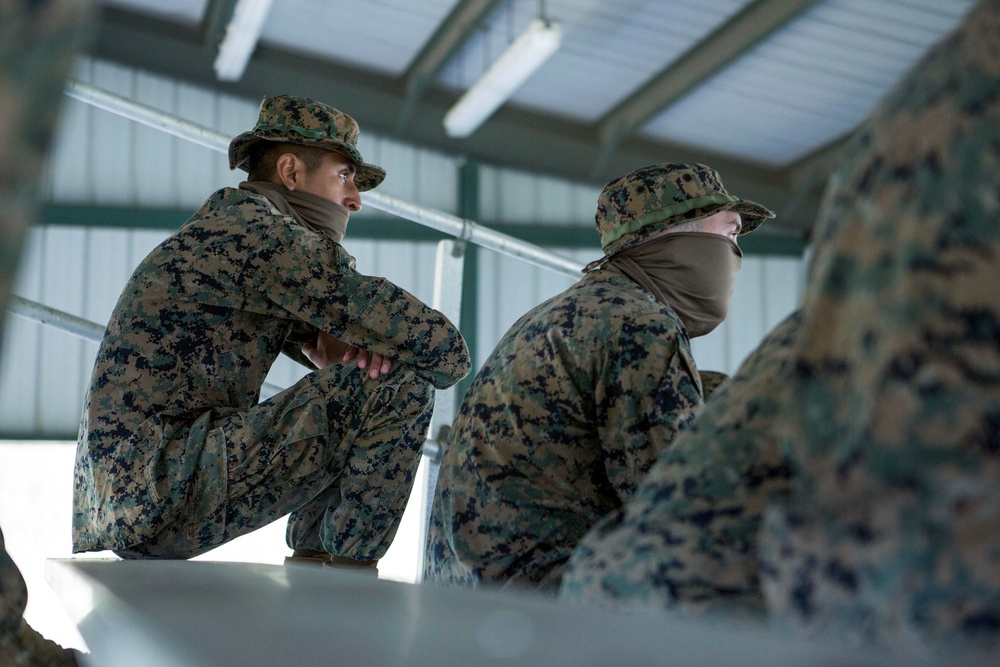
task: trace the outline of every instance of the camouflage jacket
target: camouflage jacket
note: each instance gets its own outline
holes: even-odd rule
[[[577,542],[598,519],[626,502],[662,450],[702,407],[701,385],[684,328],[673,310],[658,303],[646,290],[611,268],[588,274],[571,288],[527,313],[507,332],[474,381],[462,405],[444,455],[433,506],[426,562],[426,578],[470,585],[511,582],[556,589],[562,567]]]
[[[307,230],[279,212],[263,197],[228,187],[215,193],[194,216],[143,260],[125,286],[100,347],[85,403],[76,458],[74,506],[74,550],[124,548],[149,536],[180,510],[187,483],[195,474],[213,476],[213,495],[225,497],[225,454],[204,448],[204,422],[255,406],[266,374],[296,324],[306,323],[358,347],[386,355],[440,389],[451,385],[467,374],[470,362],[461,333],[442,315],[384,278],[360,276],[349,253],[327,237]],[[167,454],[153,443],[177,443],[180,450]]]

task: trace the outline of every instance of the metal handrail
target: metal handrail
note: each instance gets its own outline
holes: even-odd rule
[[[489,228],[470,220],[380,193],[366,191],[363,202],[372,207],[512,257],[517,258],[570,277],[579,278],[582,273],[580,263],[551,252],[541,247]],[[77,81],[69,81],[65,91],[70,97],[224,154],[228,153],[230,137],[218,132],[126,98]]]
[[[79,337],[89,341],[100,343],[105,331],[105,326],[27,299],[16,295],[11,295],[8,307],[9,312]],[[263,394],[272,395],[284,390],[285,387],[266,382],[261,387]]]

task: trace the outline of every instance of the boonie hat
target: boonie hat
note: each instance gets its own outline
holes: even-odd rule
[[[265,97],[261,103],[257,124],[251,131],[245,132],[234,138],[229,145],[229,161],[231,169],[239,168],[249,172],[247,164],[250,147],[261,141],[286,142],[296,144],[315,146],[344,154],[356,164],[355,183],[359,191],[366,191],[376,187],[384,180],[386,173],[383,168],[365,162],[356,146],[359,135],[359,126],[351,116],[323,103],[308,98],[283,95]]]
[[[595,219],[602,247],[607,256],[643,240],[655,232],[726,210],[732,210],[740,214],[742,219],[741,235],[751,232],[766,219],[776,217],[773,212],[760,204],[731,195],[724,188],[718,173],[709,167],[696,163],[667,163],[642,168],[608,183],[600,194]]]

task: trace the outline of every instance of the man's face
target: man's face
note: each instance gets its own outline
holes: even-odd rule
[[[315,169],[304,168],[296,185],[295,189],[322,197],[344,207],[353,212],[361,210],[361,201],[360,194],[354,182],[356,171],[355,164],[347,157],[335,152],[328,152]]]
[[[664,234],[683,232],[694,232],[711,233],[726,237],[737,244],[737,238],[742,227],[742,220],[740,214],[730,210],[725,210],[701,219],[679,225],[666,230]]]

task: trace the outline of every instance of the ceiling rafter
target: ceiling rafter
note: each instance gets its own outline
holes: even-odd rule
[[[412,115],[413,111],[427,87],[441,69],[465,43],[472,32],[478,28],[485,18],[502,0],[461,0],[441,24],[410,65],[404,77],[406,93],[395,130],[397,136],[402,134]]]
[[[678,59],[655,76],[644,86],[605,115],[598,123],[598,133],[602,146],[601,156],[594,168],[600,171],[612,153],[624,138],[635,133],[641,126],[678,100],[693,88],[735,60],[752,47],[812,6],[818,4],[819,0],[756,0],[691,48]]]
[[[225,31],[233,16],[237,0],[208,0],[202,22],[202,43],[208,47],[215,48],[224,37]]]

